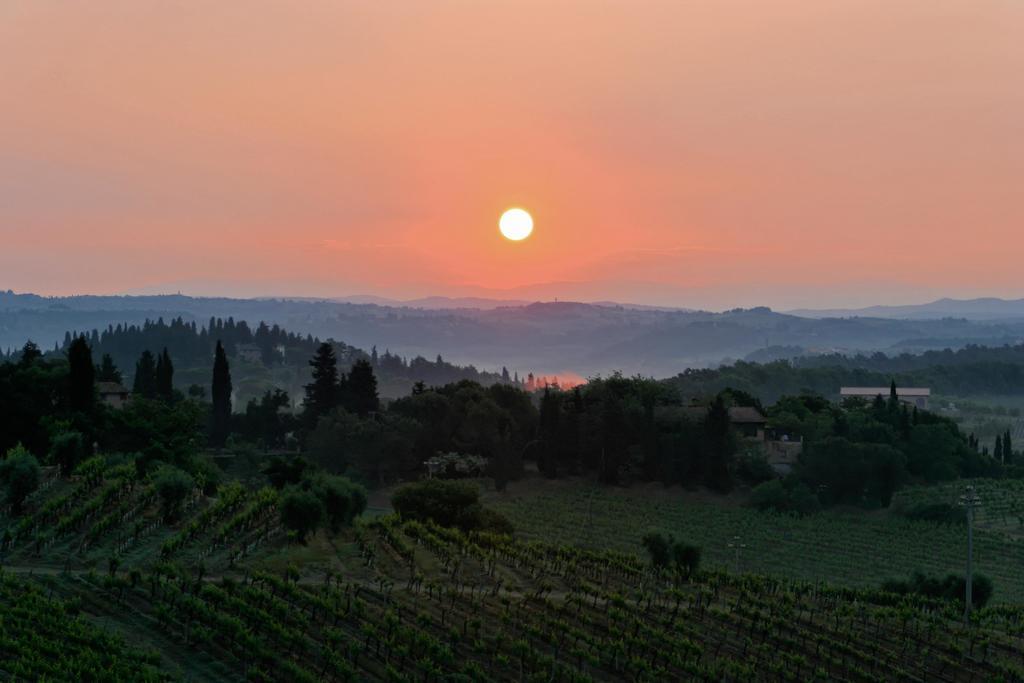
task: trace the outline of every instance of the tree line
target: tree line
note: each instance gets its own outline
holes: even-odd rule
[[[665,381],[684,396],[710,396],[729,387],[759,396],[765,403],[774,402],[783,396],[807,393],[835,397],[842,386],[887,386],[892,379],[900,386],[924,386],[939,394],[961,396],[993,394],[1006,395],[1019,395],[1024,392],[1024,354],[1019,347],[972,347],[958,352],[933,352],[919,356],[902,355],[892,360],[882,354],[851,359],[840,355],[800,358],[762,363],[741,361],[714,369],[689,369]],[[946,354],[955,362],[944,363]]]
[[[164,347],[158,354],[145,349],[135,362],[136,396],[123,408],[113,409],[97,399],[96,383],[121,372],[106,353],[97,365],[87,337],[74,337],[64,358],[46,357],[30,342],[17,361],[0,364],[0,454],[20,444],[34,457],[67,470],[96,451],[127,454],[141,470],[165,464],[183,469],[198,482],[215,482],[219,474],[200,451],[247,443],[269,451],[289,450],[322,472],[349,475],[374,487],[424,475],[426,462],[441,453],[481,457],[499,489],[520,476],[529,461],[546,477],[583,476],[608,485],[643,480],[729,491],[738,483],[754,485],[757,504],[782,510],[807,511],[821,504],[845,503],[888,505],[894,491],[910,481],[937,481],[966,476],[1000,476],[1018,466],[1008,435],[1001,436],[999,459],[993,458],[950,420],[926,411],[910,410],[896,399],[894,383],[888,399],[835,403],[810,393],[784,397],[765,409],[758,398],[742,389],[727,389],[686,402],[672,383],[615,374],[566,391],[550,386],[532,395],[513,383],[484,386],[468,379],[431,387],[420,381],[402,398],[384,402],[379,395],[377,375],[370,357],[343,365],[333,343],[321,342],[308,360],[311,380],[305,387],[301,410],[294,411],[286,391],[270,390],[243,406],[233,406],[230,358],[218,339],[208,362],[211,392],[190,396],[174,388],[175,354]],[[737,407],[764,410],[773,430],[789,439],[802,441],[803,452],[790,475],[780,480],[767,464],[759,443],[742,437],[732,422],[729,411]]]

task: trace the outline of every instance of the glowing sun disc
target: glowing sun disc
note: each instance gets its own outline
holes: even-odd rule
[[[503,236],[510,240],[517,241],[523,240],[531,234],[533,229],[533,220],[528,212],[520,208],[511,208],[504,212],[499,221],[499,228]]]

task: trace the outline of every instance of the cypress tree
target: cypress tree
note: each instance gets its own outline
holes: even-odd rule
[[[1003,449],[1002,439],[1001,435],[997,435],[996,438],[993,455],[994,459],[1003,462],[1003,458],[1004,454]]]
[[[1004,434],[1003,439],[1003,454],[1005,463],[1013,460],[1013,454],[1011,436],[1009,429],[1007,429]]]
[[[156,393],[161,399],[170,400],[173,398],[173,375],[174,371],[173,364],[169,355],[167,348],[165,347],[158,359],[155,374]]]
[[[308,428],[312,429],[315,425],[320,416],[327,414],[339,404],[339,380],[337,368],[337,360],[333,347],[330,343],[325,342],[320,344],[313,358],[308,362],[312,369],[312,375],[313,381],[305,386],[304,415]]]
[[[538,469],[547,476],[552,478],[557,476],[557,459],[560,445],[559,440],[561,429],[562,395],[556,392],[552,392],[550,388],[545,387],[540,400],[538,433],[540,441],[540,449],[538,459]]]
[[[97,381],[106,382],[112,382],[121,383],[123,380],[121,373],[114,363],[113,359],[109,353],[105,353],[102,358],[100,367],[98,371]]]
[[[76,411],[89,412],[94,408],[95,400],[95,370],[92,359],[91,350],[84,336],[78,336],[70,344],[68,350],[70,391],[69,392],[69,400],[71,409]]]
[[[21,357],[19,363],[22,367],[27,367],[31,365],[36,361],[41,358],[43,354],[36,343],[30,340],[28,340],[23,347],[21,353]]]
[[[356,361],[348,375],[345,387],[346,408],[351,411],[363,417],[379,410],[379,399],[377,387],[377,381],[372,367],[368,361],[363,359]]]
[[[731,431],[731,424],[728,410],[721,395],[718,395],[712,404],[705,419],[704,428],[705,447],[707,451],[708,460],[706,465],[705,482],[709,487],[721,492],[728,492],[732,487],[730,468],[732,457],[735,451],[735,445]]]
[[[232,385],[228,360],[222,344],[218,339],[216,346],[212,377],[211,395],[212,401],[212,421],[210,442],[215,448],[222,448],[226,442],[230,429]]]
[[[898,394],[895,379],[891,380],[889,397],[887,406],[890,411],[894,412],[898,410],[900,404],[899,403]]]
[[[148,399],[156,398],[156,364],[153,354],[148,350],[144,350],[136,364],[135,376],[133,383],[133,393]]]

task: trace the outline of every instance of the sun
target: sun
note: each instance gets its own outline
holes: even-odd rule
[[[530,214],[522,208],[510,208],[503,213],[499,221],[499,229],[503,236],[512,241],[520,241],[526,238],[532,233],[533,227],[533,220]]]

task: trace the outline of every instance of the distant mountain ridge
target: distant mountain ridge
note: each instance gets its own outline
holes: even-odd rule
[[[840,309],[801,309],[786,311],[791,315],[814,318],[839,317],[868,317],[892,319],[937,319],[953,317],[979,321],[1004,320],[1024,320],[1024,299],[1006,299],[988,297],[984,298],[964,299],[944,298],[924,304],[894,305],[878,305],[862,308]]]
[[[254,326],[263,321],[300,334],[340,340],[365,350],[375,347],[408,357],[441,355],[448,361],[493,372],[505,366],[511,372],[585,377],[614,371],[668,378],[687,368],[709,367],[752,356],[764,359],[808,354],[911,353],[976,344],[995,346],[1018,343],[1024,336],[1024,316],[974,320],[948,315],[938,306],[932,315],[915,317],[796,315],[762,307],[715,312],[559,301],[472,307],[427,308],[317,299],[269,298],[258,299],[208,298],[173,295],[44,297],[0,291],[0,349],[17,348],[29,338],[49,349],[69,330],[104,329],[110,324],[141,324],[148,320],[180,318],[204,324],[212,317],[245,321]],[[428,297],[434,304],[445,300],[440,297]]]

